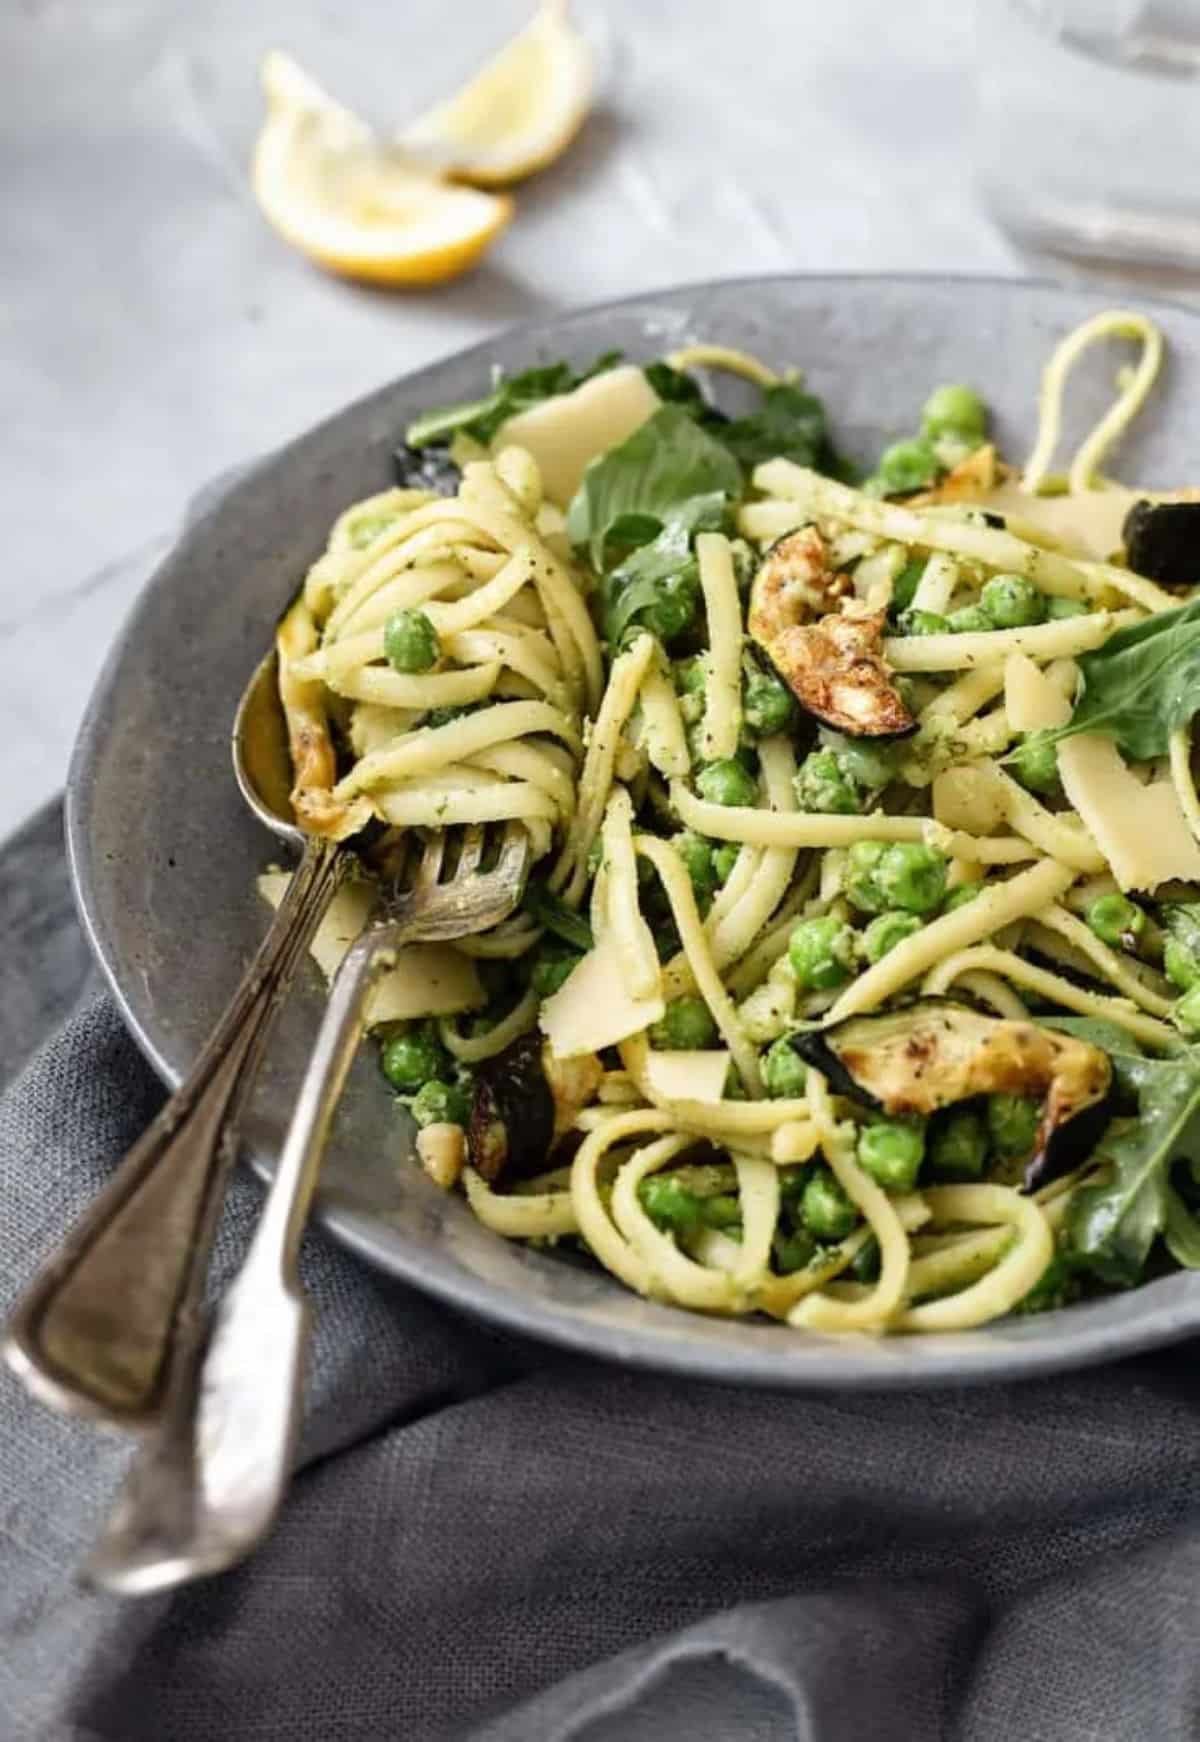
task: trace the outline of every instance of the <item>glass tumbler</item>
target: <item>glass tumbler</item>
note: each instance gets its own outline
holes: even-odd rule
[[[1186,269],[1200,268],[1200,0],[976,0],[978,98],[975,167],[980,193],[998,221],[1024,242],[1062,252]]]

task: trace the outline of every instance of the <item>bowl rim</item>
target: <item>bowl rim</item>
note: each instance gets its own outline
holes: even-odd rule
[[[873,1339],[803,1335],[781,1356],[777,1343],[764,1344],[761,1352],[706,1339],[704,1316],[664,1305],[652,1329],[619,1327],[473,1273],[393,1228],[382,1251],[376,1218],[317,1194],[312,1215],[336,1240],[367,1262],[464,1312],[513,1334],[645,1370],[776,1390],[919,1390],[1002,1382],[1084,1367],[1168,1345],[1200,1330],[1200,1276],[1179,1273],[1039,1321],[1060,1326],[1059,1336],[990,1342],[986,1327],[951,1339],[922,1338],[919,1363],[904,1361],[913,1337]],[[598,316],[653,305],[665,298],[735,287],[801,285],[818,292],[851,285],[983,287],[1015,296],[1036,294],[1110,307],[1126,299],[1102,285],[1064,283],[1048,277],[960,272],[780,272],[686,280],[530,317],[391,379],[325,416],[278,447],[217,477],[193,496],[169,545],[160,553],[104,658],[75,739],[64,793],[64,835],[73,894],[84,935],[125,1024],[142,1053],[170,1089],[183,1075],[157,1039],[151,1021],[122,980],[98,900],[99,868],[92,850],[92,776],[113,724],[117,674],[148,609],[195,529],[206,524],[261,473],[272,471],[333,426],[451,364],[487,366],[498,343],[535,345]],[[1137,295],[1137,308],[1195,323],[1200,358],[1200,309],[1167,297]],[[264,1181],[274,1171],[267,1157],[252,1155],[248,1162]]]

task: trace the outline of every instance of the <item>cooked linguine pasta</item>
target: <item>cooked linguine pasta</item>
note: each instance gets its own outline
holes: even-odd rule
[[[581,377],[563,363],[498,382],[485,399],[422,417],[397,455],[400,485],[347,508],[279,629],[280,682],[303,826],[344,839],[375,823],[378,866],[408,831],[520,819],[538,861],[525,905],[492,934],[402,956],[374,1005],[386,1076],[416,1118],[423,1164],[500,1237],[580,1246],[632,1290],[697,1311],[769,1317],[819,1332],[960,1330],[1198,1261],[1200,1122],[1200,808],[1193,779],[1192,717],[1200,705],[1199,506],[1179,493],[1127,491],[1100,471],[1154,385],[1164,344],[1152,321],[1113,310],[1064,337],[1047,363],[1030,461],[1015,472],[988,442],[985,406],[968,387],[937,388],[915,437],[895,443],[859,482],[834,450],[821,406],[792,375],[720,345],[698,345],[645,369],[607,357]],[[1052,475],[1070,372],[1091,346],[1131,342],[1112,405],[1059,477]],[[368,883],[347,890],[316,946],[329,972],[371,904]],[[743,377],[758,404],[738,419],[718,413],[699,386],[714,371]]]

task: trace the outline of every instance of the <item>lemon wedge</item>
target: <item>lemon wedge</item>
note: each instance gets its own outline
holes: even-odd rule
[[[430,285],[455,277],[474,264],[508,223],[513,211],[511,199],[444,182],[378,139],[363,121],[337,103],[289,57],[276,51],[265,58],[262,77],[269,110],[255,149],[252,178],[255,197],[266,218],[283,237],[324,268],[350,278],[391,285]]]
[[[519,181],[549,164],[565,150],[585,120],[591,100],[593,79],[592,55],[586,42],[569,20],[565,0],[544,0],[532,22],[513,38],[457,95],[429,110],[397,136],[401,147],[431,155],[449,174],[488,187]]]

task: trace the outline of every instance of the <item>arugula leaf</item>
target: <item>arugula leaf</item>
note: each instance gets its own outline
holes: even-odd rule
[[[626,545],[628,518],[636,515],[644,527],[653,521],[657,533],[688,500],[701,496],[738,494],[742,486],[742,471],[731,453],[707,432],[678,404],[664,404],[626,440],[590,462],[567,514],[567,532],[574,546],[587,546],[594,569],[602,570],[610,535],[619,531]]]
[[[486,446],[508,418],[549,398],[570,391],[592,377],[613,367],[621,361],[621,352],[611,351],[597,358],[588,369],[578,373],[565,361],[533,367],[509,377],[500,377],[491,393],[478,399],[444,407],[426,413],[407,428],[405,439],[409,448],[420,448],[445,441],[460,430]]]
[[[725,522],[726,498],[713,492],[681,503],[657,536],[630,555],[606,579],[603,586],[603,627],[606,640],[615,650],[627,629],[638,620],[665,642],[689,626],[694,617],[699,597],[698,567],[691,548],[694,532],[719,528]]]
[[[1174,1188],[1168,1184],[1166,1188],[1166,1204],[1163,1237],[1168,1251],[1177,1264],[1186,1269],[1200,1269],[1200,1222]]]
[[[683,406],[702,426],[709,427],[727,424],[729,420],[724,413],[709,403],[695,379],[685,371],[678,370],[659,359],[644,366],[643,373],[648,383],[663,402]]]
[[[1196,1134],[1200,1108],[1200,1052],[1192,1049],[1161,1061],[1125,1055],[1114,1059],[1114,1069],[1130,1071],[1139,1096],[1137,1120],[1115,1120],[1097,1148],[1097,1155],[1111,1162],[1113,1173],[1109,1181],[1081,1188],[1073,1201],[1067,1223],[1067,1245],[1076,1262],[1111,1285],[1132,1287],[1139,1279],[1154,1241],[1167,1225],[1170,1168]]]
[[[778,457],[786,458],[800,465],[824,471],[834,470],[838,462],[831,443],[824,405],[821,400],[792,383],[785,382],[764,389],[760,409],[755,413],[733,421],[720,430],[719,438],[733,453],[748,474],[759,463]]]
[[[1178,609],[1158,614],[1114,633],[1100,648],[1079,657],[1080,695],[1068,724],[1049,733],[1048,742],[1057,743],[1085,731],[1106,734],[1134,761],[1147,760],[1167,753],[1171,731],[1188,724],[1200,709],[1200,602],[1199,598]]]
[[[583,916],[569,907],[542,882],[531,880],[527,886],[522,906],[545,930],[554,934],[573,947],[586,953],[592,949],[594,940],[589,924]]]
[[[782,382],[762,389],[759,410],[739,418],[731,418],[710,404],[692,376],[661,361],[644,366],[646,379],[664,402],[681,406],[733,453],[747,474],[760,462],[780,456],[839,477],[847,470],[833,449],[823,402],[793,382]]]

